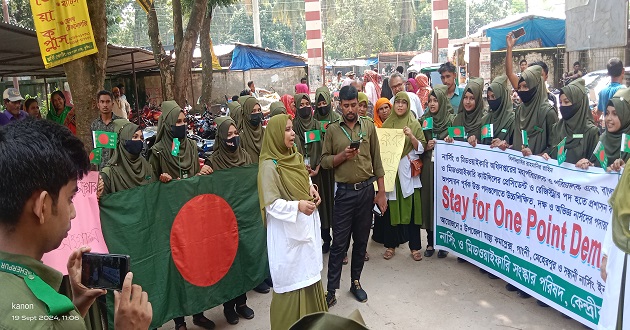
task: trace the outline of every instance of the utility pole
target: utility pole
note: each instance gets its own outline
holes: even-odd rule
[[[254,33],[254,44],[258,46],[262,46],[260,28],[260,21],[259,4],[259,0],[252,0],[253,25]]]

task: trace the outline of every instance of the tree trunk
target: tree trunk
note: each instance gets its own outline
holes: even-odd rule
[[[176,53],[176,57],[174,77],[174,98],[182,108],[185,104],[189,86],[193,52],[197,42],[203,19],[206,13],[208,2],[207,0],[195,0],[191,12],[188,24],[178,53]]]
[[[207,14],[204,18],[200,34],[200,45],[202,61],[202,81],[201,104],[211,106],[212,96],[213,70],[212,61],[211,43],[210,30],[213,11],[214,7],[210,7]]]
[[[174,40],[174,44],[175,54],[179,54],[183,39],[183,14],[182,9],[181,0],[172,0],[173,26]]]
[[[106,71],[107,53],[107,25],[105,1],[88,1],[87,4],[93,32],[98,53],[81,58],[64,64],[64,68],[71,90],[76,120],[77,136],[85,145],[86,150],[90,151],[92,148],[92,136],[90,128],[91,124],[98,114],[96,106],[96,95],[98,91],[103,89]]]
[[[173,73],[170,64],[172,57],[166,54],[161,41],[160,36],[157,16],[153,5],[147,16],[148,34],[153,52],[155,61],[160,70],[162,97],[163,100],[170,100],[174,99],[173,90]]]

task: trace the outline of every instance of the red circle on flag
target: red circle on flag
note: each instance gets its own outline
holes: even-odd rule
[[[175,142],[174,141],[172,143],[171,150],[172,152],[175,148]]]
[[[428,121],[424,120],[423,123],[423,127],[427,127],[428,125]]]
[[[92,161],[94,158],[95,157],[94,152],[90,152],[89,156],[89,160]]]
[[[563,146],[559,148],[558,153],[559,155],[563,154],[564,150],[564,146]]]
[[[459,128],[455,128],[453,131],[455,136],[457,136],[461,135],[461,130]]]
[[[310,134],[309,132],[309,140],[313,140],[315,139],[315,135],[312,131]]]
[[[627,143],[627,148],[630,148],[630,139]]]
[[[601,150],[599,154],[599,158],[603,161],[605,156],[605,151],[603,150]]]
[[[487,135],[488,133],[488,128],[486,127],[485,126],[482,130],[482,135]]]
[[[98,138],[99,143],[103,145],[108,144],[109,142],[109,136],[108,138],[107,134],[100,134]]]
[[[229,204],[222,197],[212,194],[203,194],[190,199],[179,211],[174,220],[170,235],[170,244],[173,261],[184,279],[194,285],[202,287],[210,286],[216,283],[226,275],[234,261],[237,253],[239,240],[238,226],[235,214]]]

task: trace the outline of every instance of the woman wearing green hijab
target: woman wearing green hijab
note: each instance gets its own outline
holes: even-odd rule
[[[481,127],[483,124],[484,109],[483,98],[483,88],[484,82],[482,78],[475,77],[471,77],[464,90],[464,95],[460,104],[458,112],[453,122],[453,126],[463,126],[467,137],[467,141],[474,147],[481,138]],[[464,141],[464,138],[456,138],[448,137],[444,140],[451,143],[453,140]]]
[[[263,117],[260,104],[256,98],[251,96],[243,97],[242,108],[242,115],[240,127],[240,134],[243,147],[255,163],[258,160],[261,150],[264,133],[262,125]],[[241,98],[239,98],[239,102],[241,102]]]
[[[515,114],[513,142],[512,149],[522,151],[524,156],[535,155],[540,155],[552,146],[550,141],[551,133],[553,126],[558,120],[557,112],[554,109],[547,101],[548,97],[541,74],[543,69],[537,64],[526,69],[522,74],[519,80],[517,92],[522,102],[516,110]],[[526,133],[528,143],[524,143],[522,138],[524,130]]]
[[[434,128],[424,130],[425,140],[428,142],[422,157],[423,163],[423,167],[421,175],[421,180],[422,186],[421,190],[422,208],[422,226],[427,232],[427,248],[424,254],[425,257],[431,257],[434,252],[434,235],[433,237],[434,226],[433,222],[434,216],[434,166],[433,151],[436,139],[445,139],[448,135],[448,127],[451,127],[454,119],[453,110],[447,95],[447,86],[443,85],[435,85],[429,97],[429,108],[420,119],[420,124],[431,117]],[[439,258],[445,258],[449,252],[441,250],[437,253]]]
[[[320,168],[319,175],[321,178],[321,184],[319,187],[320,196],[324,196],[325,200],[319,207],[319,212],[321,219],[321,233],[323,242],[322,249],[322,253],[328,253],[330,249],[332,238],[330,232],[332,224],[332,211],[335,191],[334,170]],[[330,123],[340,120],[341,116],[337,112],[333,111],[331,97],[328,87],[322,86],[316,90],[315,98],[316,106],[314,116],[315,120],[320,122],[322,131],[321,136],[322,141],[324,141],[326,129]],[[347,255],[345,261],[347,264]]]
[[[321,281],[321,271],[323,267],[323,260],[319,245],[321,240],[319,215],[317,209],[320,199],[316,189],[311,183],[302,156],[294,145],[295,135],[292,122],[289,115],[277,115],[270,119],[264,139],[259,162],[258,187],[261,211],[267,228],[267,242],[270,271],[274,286],[270,310],[271,330],[286,330],[304,315],[328,310]]]
[[[630,157],[630,153],[623,152],[621,146],[623,134],[630,134],[630,88],[625,88],[617,91],[609,101],[607,107],[605,119],[605,123],[606,131],[600,136],[599,140],[604,146],[604,151],[608,161],[607,166],[607,170],[618,171],[627,162]],[[595,155],[591,155],[589,159],[582,159],[575,165],[580,168],[586,169],[590,166],[596,166],[601,167],[600,161]]]
[[[287,110],[282,102],[278,101],[270,104],[270,116],[272,117],[276,115],[283,114],[287,114]]]
[[[407,227],[409,238],[409,246],[413,260],[418,261],[422,260],[421,245],[422,205],[420,188],[423,187],[419,176],[412,176],[411,161],[419,159],[426,146],[426,140],[419,123],[414,117],[410,110],[411,102],[407,92],[403,91],[396,94],[394,101],[394,111],[383,124],[383,128],[401,129],[405,135],[405,142],[398,168],[394,192],[387,192],[390,216],[390,227]],[[388,260],[393,256],[398,245],[400,236],[397,230],[392,228],[385,228],[385,243],[386,251],[383,257]]]
[[[102,194],[114,193],[118,191],[129,189],[154,182],[156,179],[151,166],[147,160],[141,156],[143,148],[143,136],[142,131],[138,125],[132,123],[125,119],[116,119],[114,122],[114,132],[118,133],[117,145],[107,165],[101,171],[100,177],[102,181]]]
[[[192,140],[186,137],[186,129],[185,116],[181,108],[176,102],[171,100],[162,103],[162,114],[158,121],[158,130],[156,140],[149,161],[154,171],[155,175],[162,183],[167,183],[174,179],[185,179],[197,175],[204,175],[211,174],[213,170],[210,166],[206,165],[200,167],[196,143]],[[214,328],[214,323],[203,315],[203,313],[193,314],[193,323],[207,329]],[[176,330],[186,326],[183,316],[174,318]],[[175,138],[179,141],[179,151],[174,155]]]
[[[238,126],[241,122],[242,114],[242,107],[240,103],[238,101],[236,102],[232,102],[228,103],[229,112],[229,116],[233,119],[237,126],[237,129],[241,128]]]
[[[583,159],[588,159],[593,153],[599,138],[599,130],[590,119],[590,112],[588,96],[584,80],[580,77],[561,89],[560,98],[560,111],[562,118],[552,129],[550,141],[551,145],[542,156],[546,159],[552,158],[557,160],[558,156],[558,150],[557,146],[566,138],[565,146],[566,152],[566,162],[574,164]]]
[[[487,91],[487,98],[489,106],[488,113],[482,120],[482,125],[492,124],[492,137],[481,138],[481,143],[493,147],[498,147],[504,150],[513,143],[513,137],[514,129],[513,125],[515,117],[511,100],[511,93],[508,87],[508,82],[506,74],[494,79]]]
[[[368,96],[364,93],[359,91],[358,96],[358,112],[359,116],[373,118],[373,106],[369,101],[369,100]]]

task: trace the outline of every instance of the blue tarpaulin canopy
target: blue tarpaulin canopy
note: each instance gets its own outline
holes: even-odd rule
[[[542,47],[555,47],[558,45],[565,44],[565,20],[560,18],[546,17],[535,15],[528,15],[518,18],[507,18],[499,22],[493,23],[479,29],[485,31],[485,35],[491,38],[491,51],[501,50],[507,48],[506,37],[508,33],[521,27],[525,29],[526,34],[517,40],[516,45],[535,40],[541,40]]]
[[[230,70],[243,71],[247,71],[253,69],[272,69],[290,67],[304,67],[306,64],[304,58],[299,56],[249,45],[236,43],[232,56],[232,61],[230,66]]]

